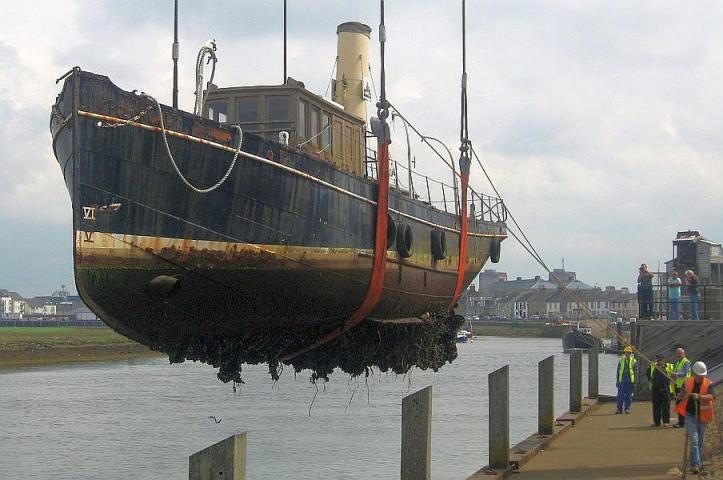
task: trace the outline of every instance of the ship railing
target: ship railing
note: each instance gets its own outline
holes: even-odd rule
[[[390,160],[390,186],[391,190],[429,205],[445,212],[458,214],[459,210],[455,197],[456,193],[455,187],[412,170],[411,175],[407,166],[394,160]],[[480,193],[469,187],[468,204],[468,216],[475,221],[486,222],[505,222],[507,218],[507,211],[501,199]],[[378,175],[377,157],[375,149],[367,148],[366,152],[365,173],[366,177],[376,180]]]

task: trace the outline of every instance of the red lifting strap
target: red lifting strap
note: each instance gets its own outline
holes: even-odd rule
[[[448,307],[449,312],[452,312],[462,292],[464,280],[467,257],[468,218],[467,217],[467,200],[469,177],[469,173],[461,171],[461,187],[462,191],[461,206],[460,231],[459,253],[457,279],[454,293]]]
[[[332,330],[321,338],[315,343],[293,353],[280,357],[281,362],[287,361],[299,355],[315,349],[339,337],[344,331],[352,328],[359,324],[368,316],[379,301],[383,292],[386,267],[388,210],[389,178],[389,151],[387,142],[378,142],[378,180],[376,225],[374,249],[374,259],[370,282],[365,298],[358,308],[345,324]]]
[[[374,260],[370,283],[365,299],[346,324],[346,328],[352,328],[361,322],[372,310],[377,304],[382,296],[385,278],[388,222],[389,165],[389,158],[388,143],[381,141],[378,145],[378,189]]]

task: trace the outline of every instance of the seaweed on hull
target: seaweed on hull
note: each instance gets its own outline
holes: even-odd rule
[[[463,317],[456,315],[428,320],[421,323],[393,324],[371,321],[365,322],[328,343],[308,352],[296,356],[283,363],[292,366],[296,373],[308,368],[312,373],[310,380],[314,382],[320,379],[327,381],[334,369],[338,368],[354,377],[369,373],[369,369],[375,367],[382,372],[406,373],[414,366],[423,370],[430,369],[436,371],[448,362],[452,362],[457,356],[456,333],[464,321]],[[186,360],[201,361],[218,368],[218,378],[224,382],[242,383],[242,364],[267,364],[272,378],[277,381],[283,369],[280,359],[283,355],[308,345],[321,337],[319,329],[300,329],[278,328],[250,334],[211,340],[195,337],[171,344],[158,346],[159,350],[166,352],[171,363],[179,363]]]

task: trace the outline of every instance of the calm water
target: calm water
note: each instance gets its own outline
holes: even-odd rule
[[[508,363],[510,367],[511,440],[513,444],[536,430],[537,362],[552,354],[556,354],[556,411],[566,411],[569,363],[558,339],[513,339],[484,337],[472,343],[459,345],[460,358],[437,373],[416,371],[406,377],[376,373],[365,382],[337,372],[326,385],[310,385],[306,373],[296,377],[288,370],[275,385],[263,367],[245,367],[245,382],[235,396],[230,386],[217,381],[213,368],[202,364],[169,365],[163,357],[130,361],[0,371],[0,478],[67,479],[188,479],[188,456],[234,433],[249,431],[248,472],[250,479],[390,479],[399,478],[401,402],[403,396],[433,384],[433,479],[463,479],[487,463],[487,374]],[[614,393],[614,356],[600,356],[601,393]],[[223,420],[218,424],[208,418],[211,414]]]

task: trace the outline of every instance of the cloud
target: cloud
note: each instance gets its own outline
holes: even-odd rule
[[[670,258],[670,242],[677,229],[696,228],[712,239],[723,240],[719,209],[723,196],[723,42],[723,6],[711,0],[685,4],[668,0],[654,3],[554,0],[468,1],[469,123],[474,145],[510,207],[544,255],[557,265],[561,257],[589,283],[632,283],[628,266]],[[63,225],[69,223],[69,202],[60,171],[52,155],[47,127],[49,108],[58,90],[53,79],[74,65],[107,75],[122,88],[145,90],[170,104],[171,84],[172,2],[68,0],[41,4],[16,2],[8,5],[0,22],[0,159],[5,187],[0,194],[0,221],[8,219]],[[389,99],[424,133],[445,140],[457,160],[459,143],[460,27],[459,2],[448,1],[387,2],[387,85]],[[281,1],[181,1],[180,24],[180,107],[192,109],[196,49],[212,36],[219,41],[217,85],[281,83],[282,72]],[[335,55],[337,23],[357,19],[372,26],[372,70],[379,89],[378,2],[308,0],[289,3],[289,74],[320,94],[326,90]],[[539,269],[508,239],[500,266],[514,275],[540,273]],[[414,138],[412,149],[422,172],[448,182],[449,172]],[[397,159],[406,160],[406,143],[399,128],[392,152]],[[473,165],[472,184],[483,192],[491,191],[478,167]]]

